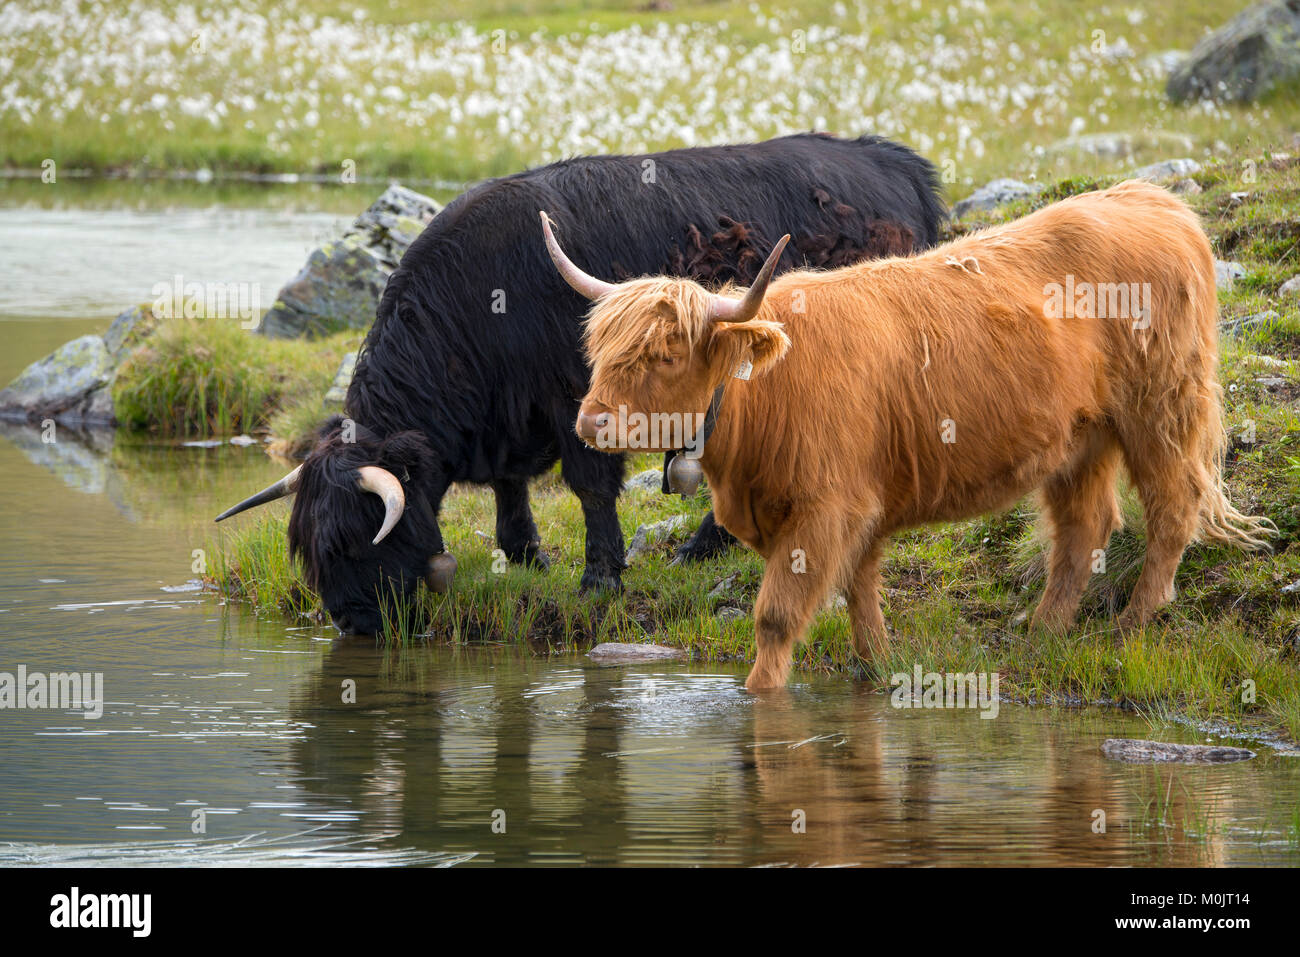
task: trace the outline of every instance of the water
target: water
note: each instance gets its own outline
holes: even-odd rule
[[[390,653],[320,628],[259,617],[195,589],[194,551],[210,547],[215,512],[283,472],[256,448],[190,449],[101,436],[88,447],[69,435],[48,446],[34,429],[6,425],[0,438],[0,670],[103,672],[106,705],[97,721],[66,711],[0,710],[0,862],[80,863],[461,864],[996,864],[1297,864],[1300,854],[1288,831],[1300,792],[1300,762],[1262,747],[1254,761],[1219,767],[1146,768],[1109,763],[1098,750],[1105,737],[1127,736],[1196,741],[1205,737],[1106,710],[1033,709],[1005,702],[996,720],[981,720],[977,711],[894,711],[885,697],[841,678],[799,675],[787,693],[755,697],[743,692],[744,666],[670,664],[599,667],[580,654],[539,658],[520,644],[422,647]],[[103,328],[119,304],[116,282],[136,288],[157,272],[157,261],[125,255],[82,273],[58,259],[81,228],[76,214],[25,211],[41,220],[24,253],[61,275],[57,309],[33,294],[0,314],[7,364],[18,367],[45,352],[68,328]],[[247,213],[207,260],[236,261],[250,250],[292,273],[315,226],[310,214],[289,229],[279,213]],[[0,210],[0,246],[6,256],[20,247]],[[87,236],[104,224],[98,209],[83,216]],[[1093,833],[1097,809],[1106,812],[1106,833]]]

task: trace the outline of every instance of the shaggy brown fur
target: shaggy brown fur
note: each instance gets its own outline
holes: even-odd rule
[[[1053,539],[1046,589],[1033,618],[1034,627],[1056,630],[1071,627],[1095,557],[1121,522],[1114,486],[1122,462],[1140,493],[1147,524],[1146,563],[1120,624],[1139,625],[1173,597],[1174,575],[1185,547],[1198,535],[1245,548],[1263,547],[1271,525],[1236,512],[1220,488],[1224,442],[1217,368],[1216,293],[1211,248],[1192,211],[1158,186],[1132,181],[1072,199],[917,256],[876,261],[828,272],[790,272],[773,281],[756,317],[745,323],[711,321],[708,292],[689,280],[657,278],[627,282],[595,304],[586,329],[593,381],[581,411],[699,412],[721,382],[727,385],[718,421],[701,457],[719,521],[768,560],[755,609],[758,658],[746,684],[751,690],[784,684],[793,647],[832,587],[846,589],[857,653],[868,659],[888,641],[878,595],[881,551],[890,533],[920,524],[962,519],[1007,507],[1031,490],[1040,488]],[[1130,316],[1052,315],[1048,293],[1069,283],[1149,284],[1149,325]],[[755,368],[749,382],[728,376],[746,356]]]

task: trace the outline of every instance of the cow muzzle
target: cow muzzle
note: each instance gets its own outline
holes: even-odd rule
[[[426,577],[426,584],[430,590],[437,594],[444,594],[450,589],[457,567],[457,563],[453,555],[449,551],[434,555],[429,559]]]
[[[575,424],[575,430],[577,435],[586,442],[590,444],[595,444],[601,431],[608,428],[613,421],[614,413],[610,412],[601,412],[589,413],[585,411],[580,411]]]

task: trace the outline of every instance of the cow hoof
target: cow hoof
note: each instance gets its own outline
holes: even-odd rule
[[[550,555],[537,544],[531,544],[519,551],[507,552],[510,563],[544,571],[550,568],[551,562]]]
[[[616,594],[622,591],[622,584],[619,576],[598,572],[589,569],[584,572],[580,584],[580,594]]]

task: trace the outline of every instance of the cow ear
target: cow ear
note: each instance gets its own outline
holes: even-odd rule
[[[784,356],[790,345],[790,341],[781,323],[767,320],[751,320],[739,323],[717,322],[712,325],[712,346],[715,356],[726,362],[729,373],[747,359],[752,365],[752,375],[764,372]]]

